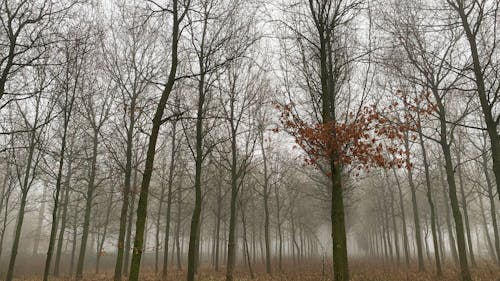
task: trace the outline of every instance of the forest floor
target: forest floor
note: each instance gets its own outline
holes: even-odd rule
[[[404,266],[388,265],[374,261],[366,260],[351,261],[350,269],[351,281],[450,281],[460,281],[458,273],[454,267],[448,266],[444,266],[444,276],[439,278],[435,274],[433,269],[429,263],[425,272],[418,272],[415,264],[408,269]],[[276,271],[270,276],[264,273],[264,269],[260,267],[256,268],[256,277],[252,279],[247,268],[240,268],[235,271],[235,281],[316,281],[331,280],[331,275],[329,271],[331,264],[324,264],[320,262],[312,264],[288,265],[284,267],[282,272]],[[471,269],[474,281],[500,281],[500,268],[492,264],[483,263]],[[218,273],[209,268],[201,268],[197,281],[220,281],[225,280],[223,268]],[[82,281],[112,281],[112,271],[107,271],[99,274],[90,273],[84,274],[84,278]],[[181,281],[186,279],[186,270],[171,270],[166,281]],[[140,281],[159,281],[161,276],[146,268],[141,275]],[[27,275],[16,278],[15,280],[41,280],[35,275]],[[74,280],[66,276],[61,278],[51,278],[52,281]]]

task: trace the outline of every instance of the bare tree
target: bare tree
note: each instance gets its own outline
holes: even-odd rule
[[[147,212],[149,186],[152,174],[156,149],[156,145],[161,125],[166,122],[163,116],[168,99],[173,89],[177,76],[177,70],[179,62],[178,52],[181,33],[181,24],[188,12],[191,0],[183,1],[174,0],[170,9],[164,8],[153,2],[161,12],[166,12],[171,13],[172,17],[171,46],[171,53],[169,74],[156,108],[152,123],[151,131],[149,138],[144,171],[141,186],[139,200],[137,208],[137,215],[136,228],[129,280],[134,281],[138,281],[144,240],[144,234]]]

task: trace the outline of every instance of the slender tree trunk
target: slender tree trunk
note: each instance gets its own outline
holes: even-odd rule
[[[183,248],[180,245],[181,222],[182,201],[182,187],[180,184],[177,191],[177,205],[176,232],[176,237],[175,241],[177,250],[177,265],[178,271],[182,269],[181,257]]]
[[[469,219],[467,204],[467,200],[465,192],[464,183],[462,172],[461,154],[460,149],[462,149],[461,144],[461,140],[459,136],[458,150],[457,153],[457,168],[456,168],[458,176],[460,192],[461,196],[461,202],[463,211],[467,241],[469,255],[473,266],[476,266],[476,262],[474,256],[473,247],[472,243],[473,243],[471,235]]]
[[[240,202],[240,210],[243,227],[243,234],[244,250],[247,263],[250,273],[251,279],[255,279],[255,274],[252,265],[250,257],[249,244],[248,246],[247,235],[247,229],[245,215],[245,210],[243,205],[241,201]]]
[[[78,201],[74,209],[73,220],[73,228],[72,247],[71,256],[70,260],[69,275],[72,275],[74,267],[74,263],[75,259],[77,244],[77,235],[78,223],[79,205],[79,201]]]
[[[215,271],[218,272],[219,270],[219,258],[220,252],[219,254],[220,248],[220,225],[221,221],[222,203],[222,189],[221,184],[217,184],[217,199],[218,197],[217,204],[216,225],[216,229],[215,248],[215,265],[214,263]]]
[[[0,231],[0,265],[1,263],[2,254],[3,250],[3,246],[8,219],[10,202],[10,198],[13,184],[11,178],[10,180],[11,172],[10,168],[11,167],[7,166],[7,170],[5,176],[4,174],[4,179],[2,187],[2,197],[0,203],[0,215],[3,209],[2,225]]]
[[[173,20],[172,21],[172,38],[171,59],[170,70],[167,82],[161,96],[152,121],[152,127],[147,150],[145,165],[138,204],[137,211],[137,216],[133,252],[129,277],[129,281],[138,281],[139,275],[144,242],[144,232],[146,223],[149,187],[153,169],[157,139],[159,134],[160,127],[164,121],[162,119],[167,102],[174,85],[177,71],[178,61],[178,42],[180,34],[180,23],[186,12],[179,15],[178,1],[174,0],[172,7]],[[184,7],[187,11],[189,7]]]
[[[204,68],[205,64],[204,61],[205,57],[204,48],[204,43],[203,41],[198,59],[199,61],[199,70],[201,74],[198,83],[198,101],[197,108],[195,150],[195,180],[194,184],[195,190],[195,201],[191,222],[188,255],[188,262],[187,281],[194,281],[197,270],[198,261],[197,259],[199,252],[199,238],[202,204],[201,176],[203,159],[204,158],[203,151],[203,121],[204,117],[205,91],[205,72]],[[205,18],[205,27],[207,23]]]
[[[450,146],[447,137],[448,132],[444,107],[436,89],[432,89],[438,103],[440,123],[440,144],[444,155],[445,163],[446,176],[448,184],[448,192],[455,224],[457,238],[458,254],[460,264],[461,276],[462,281],[470,281],[472,280],[468,265],[466,249],[466,244],[462,217],[459,206],[457,195],[455,178]]]
[[[472,29],[477,27],[480,31],[480,27],[483,22],[479,21],[471,27],[469,20],[470,13],[466,12],[465,3],[462,1],[454,0],[456,1],[448,0],[448,3],[453,7],[460,17],[461,23],[469,44],[469,48],[472,59],[472,65],[475,78],[474,81],[477,87],[477,91],[485,123],[490,140],[490,147],[492,152],[493,168],[493,172],[495,176],[497,187],[497,192],[500,200],[500,136],[497,130],[498,121],[494,117],[494,106],[490,102],[489,97],[490,93],[485,84],[485,75],[486,69],[483,69],[482,60],[478,47],[477,40],[477,33]],[[480,18],[485,17],[481,10]],[[485,62],[489,65],[490,61]]]
[[[436,213],[434,203],[432,196],[431,180],[430,175],[429,167],[427,157],[427,153],[420,124],[420,114],[418,117],[419,127],[418,125],[419,131],[418,131],[420,147],[422,151],[424,170],[426,182],[426,192],[428,204],[429,204],[431,221],[431,227],[433,243],[434,251],[434,256],[436,267],[436,272],[438,277],[442,276],[441,260],[440,260],[438,239],[436,227],[437,226],[436,221]]]
[[[488,222],[486,218],[483,201],[481,196],[479,196],[480,209],[483,221],[484,236],[485,236],[487,241],[489,252],[492,258],[496,261],[497,261],[497,257],[496,252],[494,249],[489,232]]]
[[[403,226],[402,228],[403,230],[403,242],[405,257],[406,267],[408,268],[410,265],[410,261],[409,246],[407,229],[405,213],[404,208],[404,203],[402,190],[400,182],[395,170],[396,169],[392,169],[396,181],[398,190],[400,207],[401,214]]]
[[[130,193],[131,197],[128,217],[127,222],[127,228],[125,241],[124,252],[123,269],[122,274],[128,274],[129,272],[131,247],[132,233],[134,222],[134,212],[138,182],[138,170],[136,167],[134,170],[133,183],[133,187]]]
[[[57,231],[58,223],[59,200],[62,184],[63,173],[66,149],[68,128],[75,99],[75,90],[69,100],[66,100],[64,111],[63,129],[63,133],[61,141],[60,155],[58,171],[56,179],[56,185],[54,199],[54,205],[52,213],[52,223],[45,263],[45,267],[43,275],[43,281],[47,281],[50,269]],[[61,226],[61,233],[63,233],[65,225],[65,218],[63,218],[64,221]],[[66,216],[67,207],[65,205],[63,215]],[[71,168],[69,168],[67,172],[71,173]],[[69,180],[70,175],[67,175],[66,179]],[[66,189],[66,193],[69,193],[69,189]],[[59,240],[63,238],[60,234]],[[59,270],[57,264],[57,274]],[[59,263],[58,258],[55,262]],[[60,259],[60,252],[58,255]]]
[[[267,159],[265,150],[264,145],[264,139],[263,130],[260,133],[260,144],[262,153],[264,173],[263,197],[264,201],[264,213],[265,217],[264,226],[265,239],[266,261],[266,274],[272,274],[271,260],[270,237],[270,230],[269,207],[269,187],[268,176]]]
[[[383,208],[384,213],[383,218],[384,216],[384,223],[386,231],[386,237],[388,246],[389,254],[390,259],[391,263],[394,263],[393,246],[391,240],[390,230],[389,215],[388,205],[385,199],[386,199],[384,194]]]
[[[446,221],[450,251],[451,251],[454,262],[458,265],[459,264],[458,259],[458,254],[457,252],[455,239],[453,233],[452,225],[450,217],[450,209],[447,197],[447,195],[445,177],[443,171],[443,170],[440,166],[440,176],[443,194],[444,198],[443,197],[444,201],[446,216]],[[442,167],[442,163],[440,159],[439,164]]]
[[[281,226],[280,213],[280,204],[279,191],[277,185],[275,185],[276,208],[277,232],[279,239],[278,255],[279,265],[279,270],[282,271],[282,267],[283,249],[283,238]]]
[[[398,266],[400,263],[400,259],[399,238],[396,219],[395,202],[394,193],[391,188],[391,190],[389,190],[391,203],[391,211],[392,223],[394,239],[394,245],[396,256]]]
[[[26,204],[27,192],[23,192],[21,197],[18,217],[14,234],[14,238],[12,246],[11,254],[6,279],[4,280],[8,281],[12,281],[13,279],[14,272],[16,259],[18,251],[19,244],[24,217],[25,209]]]
[[[171,146],[172,148],[170,161],[167,186],[168,184],[167,201],[167,205],[166,222],[165,229],[164,246],[165,244],[162,277],[165,281],[167,277],[168,267],[168,258],[169,244],[170,232],[171,214],[173,194],[173,186],[175,166],[176,162],[175,163],[176,155],[176,145],[177,147],[176,139],[176,135],[177,131],[176,130],[177,123],[175,120],[172,125],[172,133]]]
[[[162,185],[161,189],[162,189],[158,202],[158,208],[155,226],[155,273],[158,273],[159,258],[160,240],[160,234],[161,218],[161,214],[163,209],[164,191],[165,188],[163,183],[164,179],[162,177]],[[167,167],[163,167],[163,171],[165,168]]]
[[[42,193],[42,199],[41,206],[39,210],[37,221],[37,225],[33,241],[34,240],[32,252],[32,256],[34,256],[38,255],[39,246],[41,238],[42,229],[45,212],[47,196],[47,187],[44,185]],[[55,214],[56,216],[56,222],[57,220],[57,210]],[[57,225],[56,223],[56,227],[57,229]]]
[[[333,255],[334,279],[336,281],[348,281],[349,279],[346,232],[345,225],[343,191],[341,180],[341,166],[335,165],[332,160],[331,166],[332,178],[331,218],[332,222]]]
[[[90,170],[89,179],[86,196],[86,203],[83,228],[79,254],[77,265],[76,276],[76,280],[81,280],[83,276],[83,272],[85,263],[85,256],[90,224],[91,211],[95,188],[95,180],[97,168],[98,141],[99,134],[99,130],[94,127],[93,138],[92,154]]]
[[[97,251],[95,269],[96,274],[100,273],[99,272],[100,266],[100,260],[101,258],[104,254],[103,250],[104,248],[104,244],[106,237],[109,223],[110,223],[111,210],[113,205],[113,202],[114,186],[112,186],[107,204],[105,221],[104,224],[104,228],[101,239],[97,241]]]
[[[15,231],[13,237],[14,237],[11,250],[11,254],[5,281],[12,281],[13,279],[16,261],[21,234],[24,219],[27,197],[30,187],[31,183],[30,178],[34,172],[37,163],[33,163],[34,159],[34,155],[36,142],[36,130],[38,117],[39,107],[39,99],[37,99],[37,107],[35,119],[35,123],[31,131],[25,172],[21,188],[21,194],[19,211],[16,224]]]
[[[230,213],[229,228],[228,251],[228,256],[226,272],[226,281],[232,281],[236,258],[236,230],[237,226],[236,222],[237,214],[237,204],[239,189],[238,179],[238,175],[237,150],[236,143],[237,145],[237,133],[234,122],[234,99],[231,99],[230,117],[231,135],[231,190]]]
[[[56,257],[54,265],[54,276],[58,277],[60,273],[60,264],[62,248],[67,221],[69,201],[70,195],[70,183],[72,171],[73,162],[71,158],[68,164],[67,173],[65,178],[64,189],[64,202],[62,215],[61,220],[61,228],[59,232],[57,244]]]
[[[490,212],[492,224],[493,225],[494,241],[496,255],[496,259],[497,265],[500,265],[500,245],[499,228],[498,224],[497,217],[493,187],[489,173],[487,156],[485,152],[483,152],[482,161],[482,165],[487,185],[487,189],[488,197],[490,205]],[[483,213],[484,216],[484,212]]]
[[[424,271],[425,269],[423,254],[422,245],[421,230],[419,216],[417,199],[416,192],[416,187],[413,178],[413,172],[410,167],[408,170],[408,179],[410,187],[412,202],[415,231],[415,235],[418,260],[418,271]],[[410,147],[409,142],[408,135],[406,132],[405,137],[405,148],[408,156],[407,160],[409,164]]]
[[[134,93],[132,97],[129,112],[129,125],[127,129],[126,152],[126,160],[124,174],[124,184],[122,204],[120,214],[120,220],[117,245],[117,255],[114,274],[114,281],[121,281],[123,271],[124,273],[123,266],[124,262],[128,264],[128,258],[124,260],[124,252],[130,250],[125,247],[126,232],[127,226],[127,216],[129,205],[131,187],[133,147],[134,130],[136,118],[135,119],[136,101],[137,95]]]

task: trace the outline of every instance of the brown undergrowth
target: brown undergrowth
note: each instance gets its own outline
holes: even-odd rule
[[[428,264],[425,272],[418,272],[415,264],[407,268],[403,265],[391,265],[376,261],[365,259],[361,260],[352,261],[350,265],[351,281],[459,281],[460,279],[456,269],[449,264],[444,266],[444,277],[439,277],[436,276],[432,267]],[[246,267],[240,267],[235,272],[235,280],[240,281],[321,281],[331,280],[331,275],[329,271],[331,267],[331,263],[323,262],[319,261],[314,263],[286,264],[280,272],[276,267],[274,273],[270,276],[265,273],[264,268],[259,266],[255,269],[256,273],[256,277],[252,279]],[[471,269],[473,275],[474,281],[500,281],[500,268],[493,264],[485,262]],[[224,271],[223,267],[218,273],[207,267],[202,267],[199,272],[197,281],[220,281],[225,280]],[[112,271],[108,271],[100,274],[95,274],[87,273],[82,281],[112,281]],[[142,271],[141,278],[142,281],[160,281],[162,276],[147,268]],[[180,281],[185,280],[186,276],[185,270],[171,270],[166,281]],[[31,276],[19,276],[18,281],[23,280],[29,281],[40,280],[39,276],[33,275]],[[52,281],[75,280],[67,276],[60,278],[51,278]]]

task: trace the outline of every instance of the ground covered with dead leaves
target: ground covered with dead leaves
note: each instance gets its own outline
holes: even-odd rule
[[[408,269],[403,265],[399,266],[395,265],[389,265],[368,260],[359,260],[357,261],[352,261],[350,267],[351,281],[432,281],[436,280],[443,281],[459,281],[460,279],[455,268],[450,265],[444,266],[444,277],[437,277],[432,267],[428,264],[425,272],[418,272],[415,264]],[[332,280],[330,270],[332,264],[319,262],[304,264],[289,264],[283,267],[281,272],[277,268],[272,275],[267,275],[262,268],[256,268],[256,276],[252,279],[247,268],[239,268],[235,273],[235,280],[240,281],[315,281]],[[500,268],[493,264],[483,263],[471,269],[473,275],[474,281],[500,281]],[[200,281],[220,281],[225,280],[223,270],[216,272],[208,268],[201,268],[197,280]],[[85,274],[83,281],[112,281],[112,270],[98,274],[92,273]],[[161,281],[160,274],[156,274],[151,270],[146,268],[141,275],[141,281]],[[167,281],[181,281],[186,279],[186,270],[172,270],[169,274]],[[20,276],[15,280],[41,280],[36,276]],[[51,278],[52,281],[73,280],[71,277],[62,277],[58,279]]]

